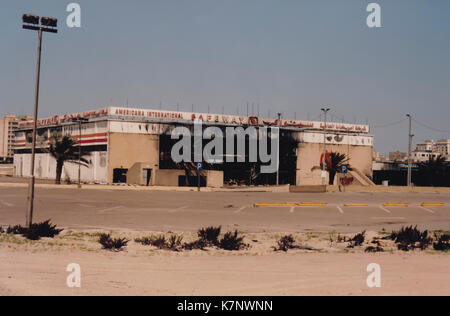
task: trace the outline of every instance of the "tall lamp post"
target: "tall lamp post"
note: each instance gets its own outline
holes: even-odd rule
[[[324,112],[324,132],[323,130],[324,135],[323,152],[322,171],[322,185],[326,185],[326,179],[325,175],[326,167],[325,168],[326,160],[326,139],[327,121],[327,114],[330,110],[330,108],[323,108],[320,110]]]
[[[84,118],[76,118],[72,119],[72,122],[77,123],[78,123],[79,130],[78,145],[79,143],[78,162],[78,188],[81,189],[81,167],[82,147],[82,123],[88,121],[88,119]]]
[[[409,119],[409,132],[408,137],[409,135],[408,154],[408,165],[407,182],[407,186],[410,187],[412,186],[412,156],[411,158],[412,150],[412,143],[414,135],[412,133],[412,116],[411,114],[407,114],[407,116]]]
[[[38,37],[39,41],[38,44],[37,57],[36,80],[35,93],[34,112],[33,121],[34,119],[32,142],[32,149],[31,168],[28,195],[28,204],[26,218],[26,223],[27,227],[31,227],[33,220],[34,199],[35,185],[35,175],[34,171],[35,167],[35,152],[37,128],[38,106],[39,96],[40,74],[41,58],[42,36],[43,32],[57,33],[57,18],[43,17],[41,18],[35,15],[29,14],[25,14],[22,16],[23,24],[23,29],[38,31]]]
[[[278,148],[277,152],[278,156],[277,160],[278,162],[276,179],[276,183],[277,187],[279,185],[280,175],[280,149],[281,125],[282,124],[281,121],[282,113],[278,113]]]

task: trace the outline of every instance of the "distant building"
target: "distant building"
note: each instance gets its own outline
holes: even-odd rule
[[[419,152],[433,152],[435,143],[433,140],[426,140],[426,141],[422,143],[419,143],[418,142],[416,151]]]
[[[416,150],[412,153],[412,157],[414,161],[419,162],[423,162],[427,161],[431,158],[435,159],[440,156],[445,157],[446,161],[450,161],[450,139],[445,140],[440,140],[436,142],[432,140],[427,140],[422,143],[418,143]]]
[[[450,161],[450,139],[445,139],[447,140],[441,140],[435,143],[434,151],[435,152],[443,156],[445,156],[447,161]]]
[[[408,154],[403,152],[397,151],[395,152],[390,152],[389,155],[389,160],[394,162],[397,161],[406,161],[408,158]]]
[[[379,152],[375,152],[374,150],[373,157],[373,161],[378,162],[388,162],[389,160],[389,158],[388,158]]]
[[[32,120],[32,117],[28,116],[24,117],[17,117],[19,116],[8,114],[4,118],[0,118],[0,162],[12,162],[14,154],[14,143],[15,137],[14,132],[18,127],[19,122],[24,121]]]

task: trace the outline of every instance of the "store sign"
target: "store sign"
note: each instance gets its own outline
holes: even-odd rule
[[[317,122],[293,120],[266,119],[253,116],[239,116],[184,112],[164,111],[137,109],[114,107],[109,107],[99,110],[65,115],[61,116],[57,115],[50,118],[38,120],[38,126],[48,126],[57,125],[70,122],[76,118],[96,118],[100,117],[111,118],[119,117],[124,119],[129,118],[153,119],[157,120],[193,122],[197,120],[204,123],[245,126],[266,126],[271,127],[275,126],[319,130],[323,130],[325,126],[324,122]],[[367,125],[344,124],[338,123],[327,123],[325,128],[329,131],[355,132],[360,133],[369,133],[371,128]],[[25,128],[34,126],[32,121],[28,121],[19,123],[19,128]]]

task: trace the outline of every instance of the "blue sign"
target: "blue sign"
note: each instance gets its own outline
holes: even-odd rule
[[[200,161],[200,163],[197,163],[197,167],[198,171],[203,171],[203,165]]]
[[[347,174],[348,172],[348,165],[342,165],[341,168],[341,173],[343,174]]]

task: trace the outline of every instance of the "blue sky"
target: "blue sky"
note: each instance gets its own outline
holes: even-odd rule
[[[29,12],[42,16],[54,16],[60,19],[60,34],[44,34],[41,82],[40,116],[81,111],[112,105],[123,106],[128,102],[130,107],[159,108],[160,102],[165,110],[176,110],[178,102],[181,110],[190,111],[193,103],[196,111],[222,112],[223,106],[226,113],[246,113],[246,102],[259,104],[262,117],[281,111],[285,117],[303,119],[319,119],[321,106],[332,108],[332,119],[342,121],[364,123],[380,126],[406,119],[406,113],[412,113],[418,121],[433,129],[414,123],[415,140],[449,138],[450,98],[450,0],[415,0],[377,1],[382,7],[382,29],[368,29],[366,6],[373,1],[357,0],[132,0],[77,0],[6,0],[0,2],[0,28],[2,43],[0,50],[0,115],[7,113],[25,114],[31,112],[33,106],[37,36],[34,32],[21,30],[21,14]],[[384,153],[395,150],[407,150],[407,120],[398,124],[374,129],[376,150]],[[80,3],[82,12],[82,28],[70,29],[65,25],[66,7],[70,2]]]

